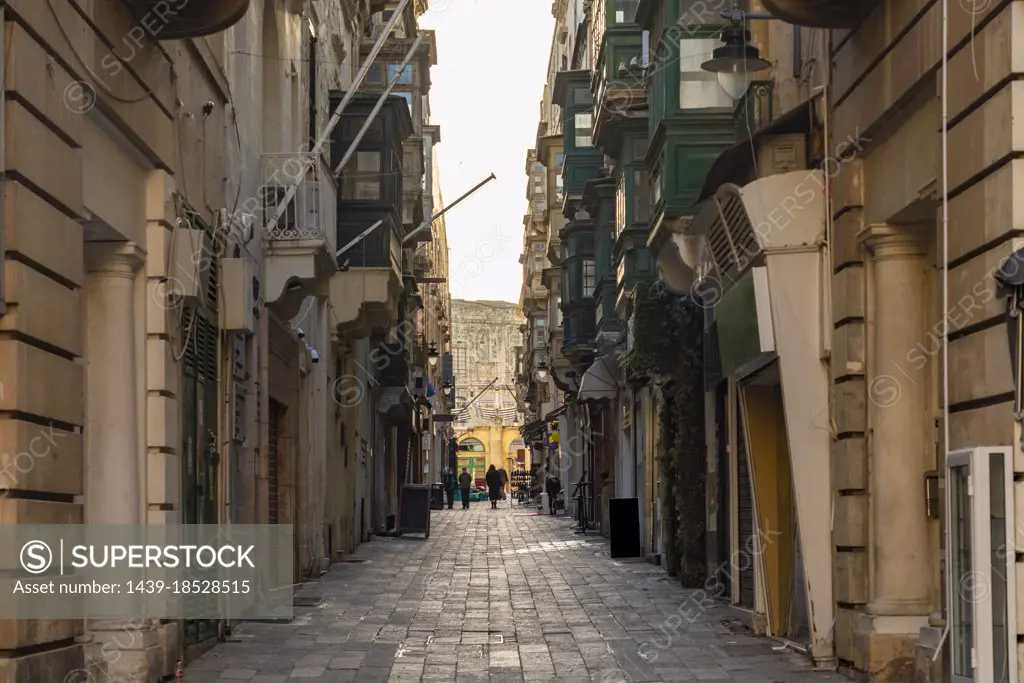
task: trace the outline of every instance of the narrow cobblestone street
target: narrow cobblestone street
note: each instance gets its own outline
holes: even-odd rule
[[[657,567],[641,561],[616,562],[608,557],[606,543],[594,536],[573,535],[568,518],[532,515],[506,502],[495,512],[478,502],[469,510],[434,512],[431,538],[378,538],[360,547],[349,561],[335,565],[319,582],[305,586],[301,595],[321,598],[316,607],[296,607],[296,618],[289,624],[248,623],[186,670],[187,683],[222,681],[273,683],[294,680],[324,681],[600,681],[606,683],[653,681],[731,681],[739,683],[811,683],[846,680],[836,674],[811,672],[806,661],[793,652],[772,652],[770,641],[730,630],[720,608],[699,609],[686,591]]]

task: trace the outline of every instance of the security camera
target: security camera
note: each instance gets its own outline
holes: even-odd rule
[[[211,115],[214,110],[216,105],[213,101],[207,101],[203,106],[202,111],[205,117]]]
[[[316,349],[311,347],[309,350],[311,358],[311,363],[318,363],[320,359],[319,353]]]
[[[304,331],[300,328],[296,328],[296,333],[299,339],[305,339],[306,335]]]

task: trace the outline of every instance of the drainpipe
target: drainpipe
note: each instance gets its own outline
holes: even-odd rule
[[[350,88],[333,112],[331,117],[320,134],[314,146],[309,152],[310,156],[315,160],[323,149],[329,139],[333,130],[340,121],[344,110],[361,87],[374,61],[381,50],[410,0],[401,0],[387,22],[373,47],[357,73]],[[311,165],[303,164],[303,169],[288,188],[273,217],[266,226],[266,233],[271,232],[276,226],[293,200]]]

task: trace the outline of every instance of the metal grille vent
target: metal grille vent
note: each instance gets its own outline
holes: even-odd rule
[[[748,267],[761,251],[761,245],[754,231],[740,196],[735,192],[730,192],[720,200],[723,215],[735,249],[737,261],[737,275]]]
[[[763,245],[751,223],[738,188],[734,186],[724,186],[711,201],[715,203],[718,213],[717,218],[712,221],[708,229],[707,242],[718,270],[724,282],[735,282],[756,260],[763,250]]]
[[[710,250],[712,258],[720,271],[724,272],[730,269],[734,266],[735,260],[727,230],[720,220],[713,221],[707,237],[707,245]],[[712,199],[712,202],[717,202],[717,199]]]

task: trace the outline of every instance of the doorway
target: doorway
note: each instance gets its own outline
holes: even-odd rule
[[[806,590],[794,495],[791,460],[778,362],[774,362],[740,384],[741,411],[746,427],[745,435],[749,441],[746,445],[756,505],[756,556],[761,574],[761,587],[764,592],[762,603],[766,612],[769,634],[804,645],[809,645],[809,627]]]
[[[755,547],[756,539],[755,514],[752,479],[748,459],[747,440],[745,434],[745,423],[742,410],[736,410],[736,423],[738,511],[738,527],[739,537],[738,552],[733,555],[735,559],[733,565],[737,570],[739,582],[739,606],[752,611],[756,607],[755,572],[755,557],[752,551]]]
[[[268,493],[268,524],[278,524],[280,517],[280,444],[282,425],[286,410],[285,406],[277,401],[270,399],[269,405],[268,436],[268,458],[267,471]]]
[[[186,343],[183,367],[182,492],[181,519],[183,524],[217,524],[217,506],[219,475],[219,455],[216,432],[218,422],[216,382],[217,378],[217,340],[216,313],[202,308],[186,308],[183,320],[183,328],[192,331]],[[193,645],[218,636],[218,619],[194,619],[183,621],[183,637],[185,646]]]

